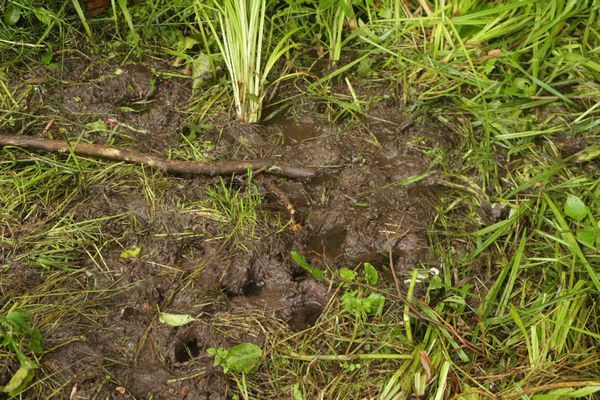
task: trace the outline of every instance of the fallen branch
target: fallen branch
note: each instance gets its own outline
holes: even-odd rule
[[[134,150],[105,145],[82,143],[73,144],[65,141],[51,140],[19,135],[8,135],[0,134],[0,146],[15,146],[27,149],[46,151],[56,153],[67,153],[72,152],[78,155],[82,155],[102,158],[110,160],[147,165],[169,173],[178,174],[206,175],[213,176],[246,173],[248,169],[257,170],[261,169],[265,172],[291,178],[308,178],[316,175],[316,170],[311,168],[295,166],[285,162],[265,159],[247,160],[240,161],[236,160],[205,162],[170,160]]]

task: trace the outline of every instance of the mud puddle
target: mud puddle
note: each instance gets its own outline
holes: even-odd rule
[[[430,128],[405,130],[405,121],[395,107],[381,108],[376,122],[345,126],[328,125],[311,109],[296,117],[279,116],[263,127],[229,124],[206,130],[195,141],[211,141],[211,158],[234,158],[275,157],[320,169],[323,173],[309,181],[295,181],[258,175],[252,178],[262,197],[262,224],[253,235],[239,236],[230,242],[224,239],[232,228],[202,214],[181,212],[186,207],[206,200],[206,188],[219,184],[219,179],[190,178],[156,175],[153,201],[149,204],[146,183],[124,190],[105,184],[88,188],[89,197],[72,206],[85,218],[128,212],[130,217],[109,228],[123,237],[119,245],[103,250],[103,261],[114,273],[109,281],[88,282],[88,290],[110,289],[119,293],[100,303],[93,325],[82,315],[76,324],[60,326],[45,339],[55,348],[42,359],[45,371],[66,383],[64,391],[74,391],[74,398],[111,397],[125,390],[124,398],[187,399],[222,399],[228,397],[227,380],[206,353],[208,347],[228,347],[241,342],[263,343],[264,337],[251,318],[275,318],[286,323],[291,333],[313,327],[330,296],[329,287],[316,281],[290,260],[290,250],[299,251],[316,267],[340,268],[368,261],[378,266],[389,263],[389,253],[398,272],[418,266],[428,257],[426,228],[441,190],[427,160],[414,144],[421,140],[440,141],[443,136]],[[168,79],[156,71],[170,68],[165,65],[102,66],[91,73],[74,61],[65,63],[69,85],[42,85],[48,100],[41,104],[32,97],[28,110],[42,121],[56,119],[54,126],[43,134],[56,137],[62,128],[69,128],[70,135],[99,143],[113,143],[165,155],[182,144],[181,132],[188,126],[184,112],[192,96],[191,82],[177,78]],[[173,328],[157,322],[157,309],[192,315],[196,320],[185,327]],[[283,192],[296,210],[297,229],[280,229],[290,217],[283,199],[269,188],[273,185]],[[118,256],[127,245],[141,248],[140,256],[129,260]],[[81,128],[100,120],[109,128],[96,131]],[[379,124],[382,115],[393,121]],[[89,271],[98,269],[90,262]]]
[[[303,142],[315,139],[322,135],[324,130],[323,126],[327,124],[323,121],[320,123],[311,118],[306,118],[289,116],[284,113],[281,113],[274,118],[268,121],[266,125],[269,128],[282,135],[284,145],[289,145]]]

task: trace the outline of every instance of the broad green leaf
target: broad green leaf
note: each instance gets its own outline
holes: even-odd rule
[[[29,314],[25,312],[16,310],[11,310],[6,315],[6,319],[17,331],[24,332],[28,332],[28,325],[30,318]]]
[[[178,52],[183,53],[190,49],[197,44],[198,44],[198,41],[191,37],[187,36],[185,37],[180,39],[177,46]]]
[[[364,58],[360,63],[357,69],[357,75],[362,78],[366,78],[371,76],[374,72],[372,68],[372,59],[368,58]]]
[[[13,3],[10,3],[5,10],[4,14],[4,18],[3,18],[6,25],[11,26],[15,25],[19,20],[21,16],[21,8]]]
[[[363,312],[363,305],[357,297],[358,291],[354,290],[355,291],[346,291],[342,296],[341,301],[342,299],[342,304],[345,310],[351,313],[355,314],[359,314]]]
[[[161,312],[159,315],[159,320],[160,322],[170,326],[177,327],[185,325],[196,320],[197,319],[187,314],[176,314]]]
[[[215,356],[215,365],[222,367],[224,372],[226,373],[230,371],[241,373],[250,373],[258,367],[262,352],[261,348],[254,344],[248,343],[243,343],[234,346],[227,350],[222,348],[215,350],[213,349],[208,353]]]
[[[35,373],[35,370],[24,366],[21,366],[15,373],[1,391],[4,393],[6,393],[10,396],[14,396],[18,394],[27,384],[33,377]]]
[[[49,51],[43,53],[40,58],[43,64],[46,65],[50,65],[52,61],[54,55],[53,52]]]
[[[98,119],[97,121],[90,122],[85,125],[86,128],[91,132],[100,132],[109,130],[107,125],[102,119]]]
[[[199,88],[206,80],[210,78],[212,70],[212,66],[210,58],[207,54],[201,53],[192,60],[192,71],[193,85],[193,89]]]
[[[339,275],[341,279],[348,281],[354,281],[356,277],[356,272],[344,267],[339,270]]]
[[[218,354],[218,353],[217,349],[211,347],[211,348],[206,349],[207,354],[211,356],[214,356]]]
[[[379,279],[379,274],[375,267],[372,264],[368,263],[364,263],[365,276],[365,280],[367,284],[373,286],[377,284]]]
[[[323,281],[327,281],[324,272],[320,270],[309,265],[305,258],[295,251],[291,251],[291,256],[294,261],[300,266],[312,275],[315,279]]]
[[[34,13],[38,20],[47,26],[51,24],[52,20],[53,14],[52,12],[42,7],[34,7],[33,9]]]
[[[122,251],[120,254],[120,258],[125,259],[130,259],[135,258],[140,254],[141,248],[140,248],[136,246],[136,247]]]
[[[587,214],[585,205],[582,200],[578,197],[573,195],[568,195],[564,208],[565,214],[571,218],[579,222],[585,218]]]
[[[577,230],[576,235],[577,239],[584,245],[591,248],[595,248],[596,241],[598,237],[599,231],[598,229],[590,228],[585,228]]]
[[[295,383],[292,388],[293,398],[293,400],[304,400],[304,397],[301,389],[299,384],[297,383]]]

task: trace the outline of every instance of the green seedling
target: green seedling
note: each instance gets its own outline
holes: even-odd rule
[[[301,267],[305,270],[314,278],[321,281],[327,281],[327,279],[324,272],[317,268],[313,267],[307,262],[305,258],[295,251],[292,251],[291,254],[292,259]]]
[[[123,250],[120,254],[120,258],[127,260],[128,259],[134,259],[138,257],[141,251],[141,248],[136,246],[131,247],[131,248]]]
[[[19,362],[19,367],[8,382],[0,391],[11,396],[15,396],[20,392],[25,389],[27,385],[34,377],[38,364],[25,354],[30,353],[38,356],[42,354],[41,335],[38,329],[32,328],[30,324],[31,319],[28,313],[16,309],[12,309],[4,315],[0,315],[0,346],[15,355]]]
[[[369,263],[365,263],[363,264],[364,270],[364,274],[365,282],[369,285],[373,286],[377,284],[379,280],[379,274],[375,267],[371,264]]]
[[[382,314],[385,303],[385,297],[379,293],[366,291],[362,289],[348,290],[343,294],[341,298],[344,309],[348,312],[355,315],[379,316]],[[368,285],[373,286],[379,281],[379,274],[373,265],[369,263],[363,263],[364,275],[361,280]],[[341,279],[345,281],[348,288],[351,283],[357,281],[358,276],[357,272],[346,268],[341,268],[338,272]]]
[[[352,282],[356,279],[357,273],[351,269],[347,268],[343,267],[345,268],[341,268],[338,272],[341,279],[347,281]]]
[[[358,315],[379,316],[382,314],[385,301],[384,296],[378,293],[371,293],[367,296],[365,298],[360,290],[346,291],[342,296],[342,303],[346,311],[352,314]]]

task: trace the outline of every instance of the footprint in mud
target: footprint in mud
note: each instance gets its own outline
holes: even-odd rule
[[[323,310],[323,308],[320,304],[315,303],[304,305],[293,310],[288,320],[288,325],[292,331],[297,332],[302,331],[311,327],[315,325]]]
[[[176,344],[174,351],[174,358],[177,363],[183,363],[188,361],[200,355],[200,348],[198,342],[196,338],[190,338],[182,340]]]
[[[345,226],[337,225],[339,226],[334,226],[323,233],[316,235],[309,239],[305,248],[308,253],[312,253],[313,252],[321,255],[329,259],[335,259],[343,254],[343,247],[347,234],[347,230]]]

